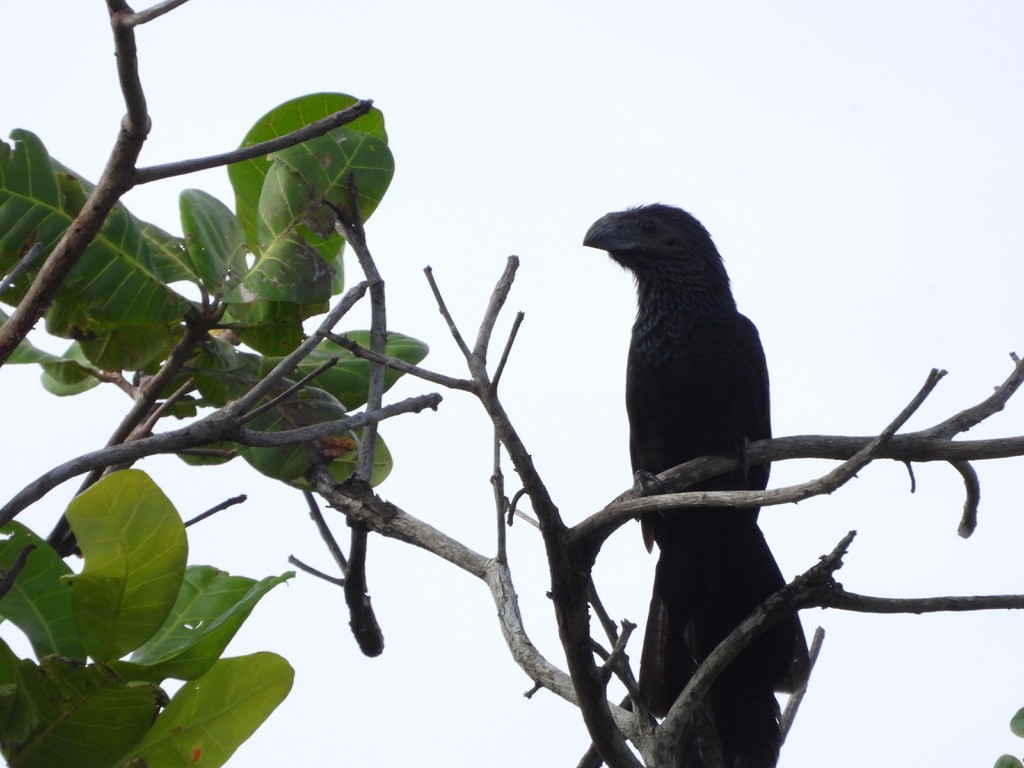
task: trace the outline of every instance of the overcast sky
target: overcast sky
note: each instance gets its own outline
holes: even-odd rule
[[[232,149],[265,110],[302,93],[335,90],[373,99],[383,112],[396,162],[395,180],[367,231],[388,286],[391,327],[428,342],[430,368],[461,376],[461,360],[430,298],[421,270],[430,264],[464,330],[473,333],[491,287],[512,252],[523,259],[503,329],[520,308],[527,316],[503,384],[503,399],[566,519],[575,523],[630,485],[622,375],[635,302],[630,276],[580,241],[591,222],[608,211],[655,200],[683,206],[703,221],[725,257],[739,306],[759,326],[771,370],[775,434],[868,434],[881,429],[909,401],[933,366],[951,372],[908,428],[926,427],[987,396],[1010,371],[1009,351],[1024,353],[1021,307],[1024,182],[1024,6],[1016,2],[538,2],[218,2],[194,0],[139,31],[140,60],[154,128],[140,162],[147,165]],[[275,650],[288,658],[298,672],[291,696],[229,764],[242,768],[288,765],[574,766],[588,742],[577,711],[548,692],[522,698],[531,684],[505,650],[485,586],[444,563],[399,544],[373,539],[368,578],[387,644],[383,657],[364,660],[350,638],[341,590],[304,575],[265,598],[228,652]],[[1024,753],[1006,723],[1024,703],[1023,616],[1011,613],[894,617],[807,611],[804,627],[825,626],[828,636],[807,697],[781,759],[781,766],[990,765],[1002,752]],[[1024,592],[1019,460],[978,465],[982,486],[981,526],[970,541],[955,535],[964,494],[956,473],[942,465],[916,466],[917,493],[900,464],[874,464],[834,497],[761,512],[762,525],[786,575],[804,571],[851,529],[860,531],[838,579],[853,592],[895,596]],[[104,2],[8,3],[3,8],[1,131],[22,127],[39,133],[53,157],[95,181],[123,114]],[[494,549],[488,424],[469,396],[448,392],[439,411],[388,423],[383,431],[397,463],[381,494],[484,553]],[[194,470],[171,458],[143,462],[186,517],[242,491],[251,500],[193,529],[191,559],[254,577],[285,571],[289,553],[328,570],[331,565],[297,495],[240,465]],[[0,377],[6,440],[4,485],[14,490],[59,462],[103,444],[129,404],[120,392],[96,391],[65,401],[41,392],[36,371],[5,366]],[[634,525],[623,527],[602,552],[596,578],[613,616],[644,624],[654,562]],[[560,664],[539,537],[527,525],[515,525],[510,540],[512,566],[532,639]],[[125,198],[135,215],[177,232],[177,194],[197,186],[233,203],[224,170],[148,185]],[[1024,433],[1024,404],[1015,402],[971,437]],[[76,485],[70,482],[23,517],[47,531]],[[830,465],[803,461],[773,467],[775,487],[813,477]],[[393,399],[432,390],[418,381],[402,381]],[[341,328],[364,327],[365,311]]]

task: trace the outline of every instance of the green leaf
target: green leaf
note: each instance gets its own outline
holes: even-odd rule
[[[1024,708],[1022,708],[1011,718],[1010,725],[1011,731],[1016,735],[1024,739]]]
[[[18,522],[12,522],[0,529],[0,570],[6,573],[24,547],[33,547],[11,589],[0,601],[0,615],[14,623],[28,638],[37,657],[55,654],[73,659],[85,660],[86,654],[79,637],[72,615],[71,594],[63,578],[71,574],[71,570],[46,541]]]
[[[994,768],[1024,768],[1024,763],[1019,759],[1006,753],[995,761]]]
[[[281,136],[353,105],[358,99],[349,95],[338,93],[316,93],[290,100],[274,108],[259,119],[246,135],[241,146],[249,146]],[[257,210],[265,179],[271,167],[271,160],[264,156],[228,166],[228,174],[236,196],[236,213],[245,231],[248,242],[254,247],[256,243]],[[375,107],[368,113],[346,125],[348,129],[369,134],[383,141],[387,140],[383,116]],[[340,251],[340,236],[336,242]]]
[[[17,690],[17,667],[20,661],[7,644],[0,638],[0,748],[9,741],[23,738],[27,731],[18,731],[13,721],[12,712],[16,698]]]
[[[189,304],[162,282],[139,223],[120,203],[114,207],[100,231],[67,276],[47,317],[47,328],[57,335],[75,337],[105,332],[110,324],[140,325],[166,323],[185,314]],[[26,130],[12,131],[13,146],[0,141],[0,273],[8,272],[33,243],[40,243],[47,255],[79,211],[91,186],[49,156],[40,139]],[[5,302],[20,299],[41,263],[41,258],[4,296]]]
[[[274,587],[293,577],[295,572],[289,572],[277,577],[269,577],[260,581],[240,576],[233,576],[210,566],[189,566],[176,602],[167,620],[157,633],[131,656],[131,663],[152,668],[146,672],[149,679],[160,680],[168,677],[190,680],[200,677],[210,669],[260,599]]]
[[[240,280],[248,270],[245,261],[247,251],[244,232],[237,219],[225,205],[211,195],[195,189],[182,191],[180,198],[180,209],[187,253],[191,261],[192,271],[211,295],[221,297],[226,281],[231,280]]]
[[[0,744],[11,768],[106,768],[140,740],[150,727],[165,697],[158,687],[148,683],[127,683],[111,669],[102,665],[83,666],[55,657],[47,657],[39,667],[30,661],[20,661],[15,668],[15,686],[9,715],[0,727]]]
[[[68,396],[82,393],[99,385],[100,381],[78,342],[73,342],[62,356],[41,364],[43,371],[41,378],[42,386],[50,393],[59,396]]]
[[[199,284],[199,276],[194,272],[183,238],[172,235],[152,224],[140,221],[140,231],[147,243],[157,277],[166,284],[183,281]]]
[[[239,339],[253,349],[263,354],[283,356],[295,349],[306,338],[301,324],[303,319],[327,311],[327,303],[305,306],[285,302],[259,301],[245,304],[230,304],[224,320],[234,323]]]
[[[80,342],[81,349],[87,360],[101,370],[108,371],[119,371],[124,370],[135,371],[142,370],[166,358],[179,340],[182,333],[182,326],[170,327],[165,324],[149,324],[147,325],[122,325],[114,327],[110,332],[94,338],[84,339]]]
[[[337,211],[349,209],[348,177],[352,174],[359,194],[360,211],[364,220],[372,214],[390,183],[394,169],[393,158],[385,142],[374,135],[342,127],[322,136],[275,154],[261,191],[256,224],[257,262],[239,288],[225,296],[231,302],[270,301],[291,301],[298,304],[308,304],[326,300],[341,287],[341,282],[333,279],[333,267],[339,248],[332,244]]]
[[[82,574],[66,579],[71,586],[73,613],[84,645],[90,656],[99,661],[119,658],[148,640],[163,624],[174,605],[185,570],[187,543],[183,524],[169,499],[145,473],[139,470],[124,470],[109,474],[71,501],[65,513],[85,558]]]
[[[206,768],[219,768],[286,697],[292,685],[294,673],[288,662],[275,654],[263,652],[241,657],[220,660],[199,680],[188,682],[180,689],[139,744],[118,764],[118,768],[127,768],[131,765],[144,765],[148,768],[181,768],[198,764]]]
[[[99,380],[91,374],[91,367],[76,342],[64,356],[54,355],[36,347],[26,340],[22,340],[7,361],[13,364],[39,364],[43,367],[42,381],[44,388],[51,393],[59,396],[75,394],[91,389],[99,384]],[[8,319],[8,315],[0,309],[0,325]]]
[[[328,301],[332,294],[334,283],[333,267],[310,241],[314,238],[324,240],[320,233],[306,233],[305,227],[310,217],[322,204],[316,186],[281,163],[275,163],[269,171],[260,200],[257,223],[256,263],[238,286],[225,294],[225,301],[232,303],[249,303],[257,301],[282,301],[305,305]]]

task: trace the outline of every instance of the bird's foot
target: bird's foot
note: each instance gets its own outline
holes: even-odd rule
[[[637,470],[634,474],[634,485],[639,488],[642,496],[656,495],[664,492],[664,483],[653,473],[646,470]]]

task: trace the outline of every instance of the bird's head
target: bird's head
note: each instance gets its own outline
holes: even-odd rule
[[[582,245],[606,250],[616,262],[632,271],[639,280],[661,274],[677,274],[692,279],[703,275],[726,276],[722,260],[708,232],[697,219],[682,209],[662,204],[653,204],[607,214],[596,221],[586,233]]]

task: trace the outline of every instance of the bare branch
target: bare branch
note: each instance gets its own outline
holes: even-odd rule
[[[371,110],[373,104],[372,100],[360,100],[351,106],[287,134],[262,142],[211,156],[140,168],[134,173],[134,184],[139,185],[172,177],[223,166],[259,157],[297,145],[314,138],[321,136],[366,114]]]
[[[614,502],[577,525],[570,534],[571,539],[582,541],[592,540],[591,545],[597,544],[619,525],[643,513],[655,511],[670,512],[690,507],[721,506],[748,508],[798,502],[814,496],[832,493],[878,455],[892,439],[894,434],[923,402],[945,373],[933,369],[920,390],[906,407],[878,436],[866,442],[842,464],[819,478],[783,488],[760,491],[700,491],[663,494]],[[745,458],[748,464],[760,463],[760,456],[752,459],[753,448],[765,441],[749,445]],[[740,467],[740,459],[732,459],[733,466]],[[659,480],[673,470],[658,476]]]
[[[17,577],[23,569],[27,562],[27,558],[36,547],[33,543],[25,546],[20,550],[9,568],[0,572],[3,576],[0,579],[0,600],[12,589]]]
[[[432,268],[428,266],[424,268],[424,272],[438,307],[439,311],[446,322],[453,338],[468,362],[472,361],[472,355],[455,322],[449,311],[437,284],[433,276]]]
[[[140,135],[144,138],[149,132],[151,126],[142,85],[138,69],[138,55],[134,30],[131,21],[135,15],[124,0],[107,0],[108,9],[114,38],[119,79],[123,98],[128,112],[122,120],[123,130],[129,134]]]
[[[22,256],[18,262],[14,267],[0,282],[0,293],[6,290],[28,269],[31,267],[43,252],[43,248],[41,243],[35,242]]]
[[[808,653],[808,673],[799,689],[791,695],[780,718],[780,725],[781,743],[785,742],[807,690],[811,674],[820,652],[825,636],[825,630],[819,626],[815,631]]]
[[[385,286],[367,245],[354,174],[348,174],[348,205],[343,209],[328,203],[338,216],[338,226],[355,252],[369,287],[371,308],[370,351],[381,356],[385,351],[387,334]],[[361,650],[367,656],[377,656],[383,651],[384,641],[382,631],[372,609],[366,578],[366,556],[369,532],[360,525],[352,525],[348,566],[345,571],[344,593],[350,613],[350,626]],[[377,446],[377,430],[375,424],[369,424],[362,430],[352,482],[366,487],[370,486]],[[382,405],[385,367],[379,363],[370,363],[366,409],[378,409]]]
[[[223,410],[230,411],[230,417],[248,412],[265,396],[276,389],[281,380],[288,376],[302,360],[310,354],[333,329],[341,319],[363,296],[367,289],[367,283],[361,282],[346,292],[337,305],[330,310],[317,330],[306,339],[292,352],[279,362],[270,373],[241,398],[228,404]]]
[[[451,377],[425,369],[395,357],[384,354],[378,354],[360,345],[345,335],[329,334],[328,338],[334,343],[351,352],[356,356],[372,362],[381,364],[393,369],[450,389],[465,391],[474,391],[474,383],[468,380]]]
[[[971,536],[976,528],[981,494],[980,483],[976,472],[971,464],[965,461],[955,461],[950,463],[961,475],[965,485],[966,494],[961,521],[958,527],[958,533],[963,539]]]
[[[184,523],[184,527],[189,527],[208,518],[217,513],[233,506],[243,503],[247,500],[247,495],[241,494],[230,498],[199,514]]]
[[[335,357],[324,362],[308,374],[289,386],[279,394],[245,414],[242,423],[246,423],[275,407],[294,393],[301,390],[311,381],[327,370],[334,367],[340,360]]]
[[[513,345],[525,315],[520,310],[516,315],[502,354],[494,373],[492,386],[497,387],[508,360]]]
[[[122,23],[134,27],[150,22],[184,4],[188,0],[164,0],[148,8],[125,17]]]
[[[307,502],[310,516],[340,571],[344,574],[348,568],[348,564],[340,546],[327,524],[321,512],[315,497],[312,493],[305,491],[304,496]],[[339,579],[337,583],[344,585],[344,579]]]
[[[967,431],[1004,408],[1006,403],[1024,382],[1024,362],[1011,352],[1011,358],[1014,362],[1014,369],[1008,378],[994,391],[992,395],[976,405],[966,409],[922,433],[930,437],[943,437],[948,439]]]
[[[288,562],[301,570],[336,586],[343,587],[345,582],[342,578],[331,576],[305,563],[293,555],[289,555]]]
[[[173,453],[223,440],[261,446],[270,446],[304,441],[357,428],[404,413],[417,412],[425,408],[435,408],[440,401],[440,395],[428,395],[411,398],[385,407],[378,411],[357,413],[327,425],[316,425],[283,433],[259,433],[239,428],[237,416],[225,412],[227,408],[182,428],[132,442],[119,444],[88,453],[66,462],[50,470],[25,487],[0,509],[0,525],[6,524],[22,510],[39,499],[62,482],[87,472],[126,462],[133,462],[150,455]],[[271,435],[287,435],[283,441]]]
[[[485,371],[487,354],[490,340],[494,326],[512,287],[519,264],[518,256],[509,256],[506,263],[506,267],[492,293],[479,328],[477,339],[473,350],[472,357],[480,368],[481,372]],[[481,378],[474,370],[474,378]]]
[[[840,585],[834,584],[830,589],[817,596],[814,600],[802,603],[807,607],[833,608],[855,612],[889,614],[917,614],[939,612],[962,612],[988,610],[1024,609],[1024,595],[960,596],[950,596],[919,598],[889,598],[869,596],[848,592]]]

